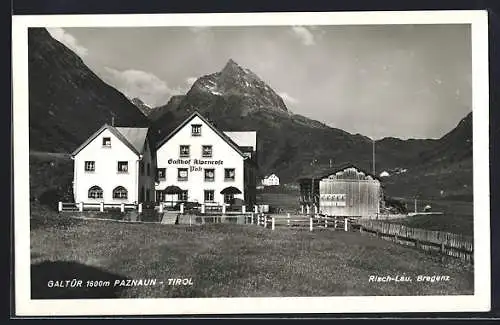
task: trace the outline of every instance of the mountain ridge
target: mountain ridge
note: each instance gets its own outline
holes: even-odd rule
[[[109,123],[114,119],[115,123],[124,126],[146,126],[150,123],[145,116],[129,101],[127,97],[103,81],[89,68],[85,64],[82,59],[64,45],[50,36],[47,30],[43,28],[28,28],[29,107],[30,150],[57,152],[69,152],[77,147],[105,123]]]
[[[92,72],[77,55],[50,36],[45,29],[29,29],[30,109],[30,151],[69,152],[81,143],[104,123],[109,123],[114,116],[116,124],[123,126],[150,126],[158,140],[163,138],[196,109],[223,131],[258,131],[259,177],[279,169],[280,179],[285,183],[294,182],[301,175],[325,166],[352,163],[366,170],[372,170],[372,140],[362,134],[352,134],[298,114],[290,112],[282,98],[253,72],[239,65],[232,58],[217,72],[199,77],[184,95],[172,96],[165,105],[148,110],[147,115],[138,108],[139,101],[135,99],[135,104]],[[405,173],[391,177],[385,182],[389,191],[411,195],[418,192],[425,192],[435,196],[438,188],[448,188],[448,192],[457,194],[470,193],[472,185],[472,112],[459,122],[457,126],[440,139],[412,139],[386,138],[376,141],[376,171],[404,169]]]

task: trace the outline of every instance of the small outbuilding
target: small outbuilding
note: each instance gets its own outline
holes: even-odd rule
[[[333,216],[366,217],[372,217],[380,214],[380,202],[382,197],[381,182],[379,178],[351,164],[347,164],[342,166],[325,171],[325,170],[299,178],[300,190],[300,204],[303,210]]]

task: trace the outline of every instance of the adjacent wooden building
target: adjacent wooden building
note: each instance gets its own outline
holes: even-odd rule
[[[376,217],[380,212],[380,203],[382,196],[381,183],[379,178],[350,164],[335,168],[326,171],[324,170],[299,178],[300,190],[300,204],[304,212],[308,211],[312,213],[317,213],[334,216],[363,217]]]

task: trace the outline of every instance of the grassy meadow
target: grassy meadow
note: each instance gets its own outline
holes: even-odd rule
[[[455,259],[446,259],[359,233],[322,230],[312,232],[302,229],[278,228],[274,231],[253,225],[212,224],[195,226],[121,223],[110,221],[72,219],[62,216],[33,219],[31,233],[32,299],[54,298],[171,297],[268,297],[301,296],[386,295],[440,295],[473,294],[473,272],[468,266],[462,265]],[[153,278],[165,282],[170,278],[192,278],[193,286],[172,286],[164,285],[133,287],[79,288],[47,288],[48,280],[70,280],[74,278],[86,280],[110,280],[112,285],[114,280]],[[450,282],[377,283],[367,281],[371,275],[401,275],[415,277],[419,275],[450,275]]]

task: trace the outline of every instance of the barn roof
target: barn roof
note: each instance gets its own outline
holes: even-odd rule
[[[81,145],[77,149],[73,151],[71,155],[75,156],[105,130],[108,130],[119,139],[136,154],[139,155],[143,154],[145,148],[145,144],[148,132],[148,128],[121,127],[116,127],[106,124],[104,124],[101,128],[94,133]]]
[[[355,168],[359,171],[364,173],[379,181],[382,181],[379,177],[373,174],[362,169],[351,163],[347,163],[334,167],[327,167],[319,168],[311,173],[305,174],[301,176],[297,179],[299,182],[302,181],[314,179],[321,179],[326,178],[331,175],[344,170],[348,168]]]

